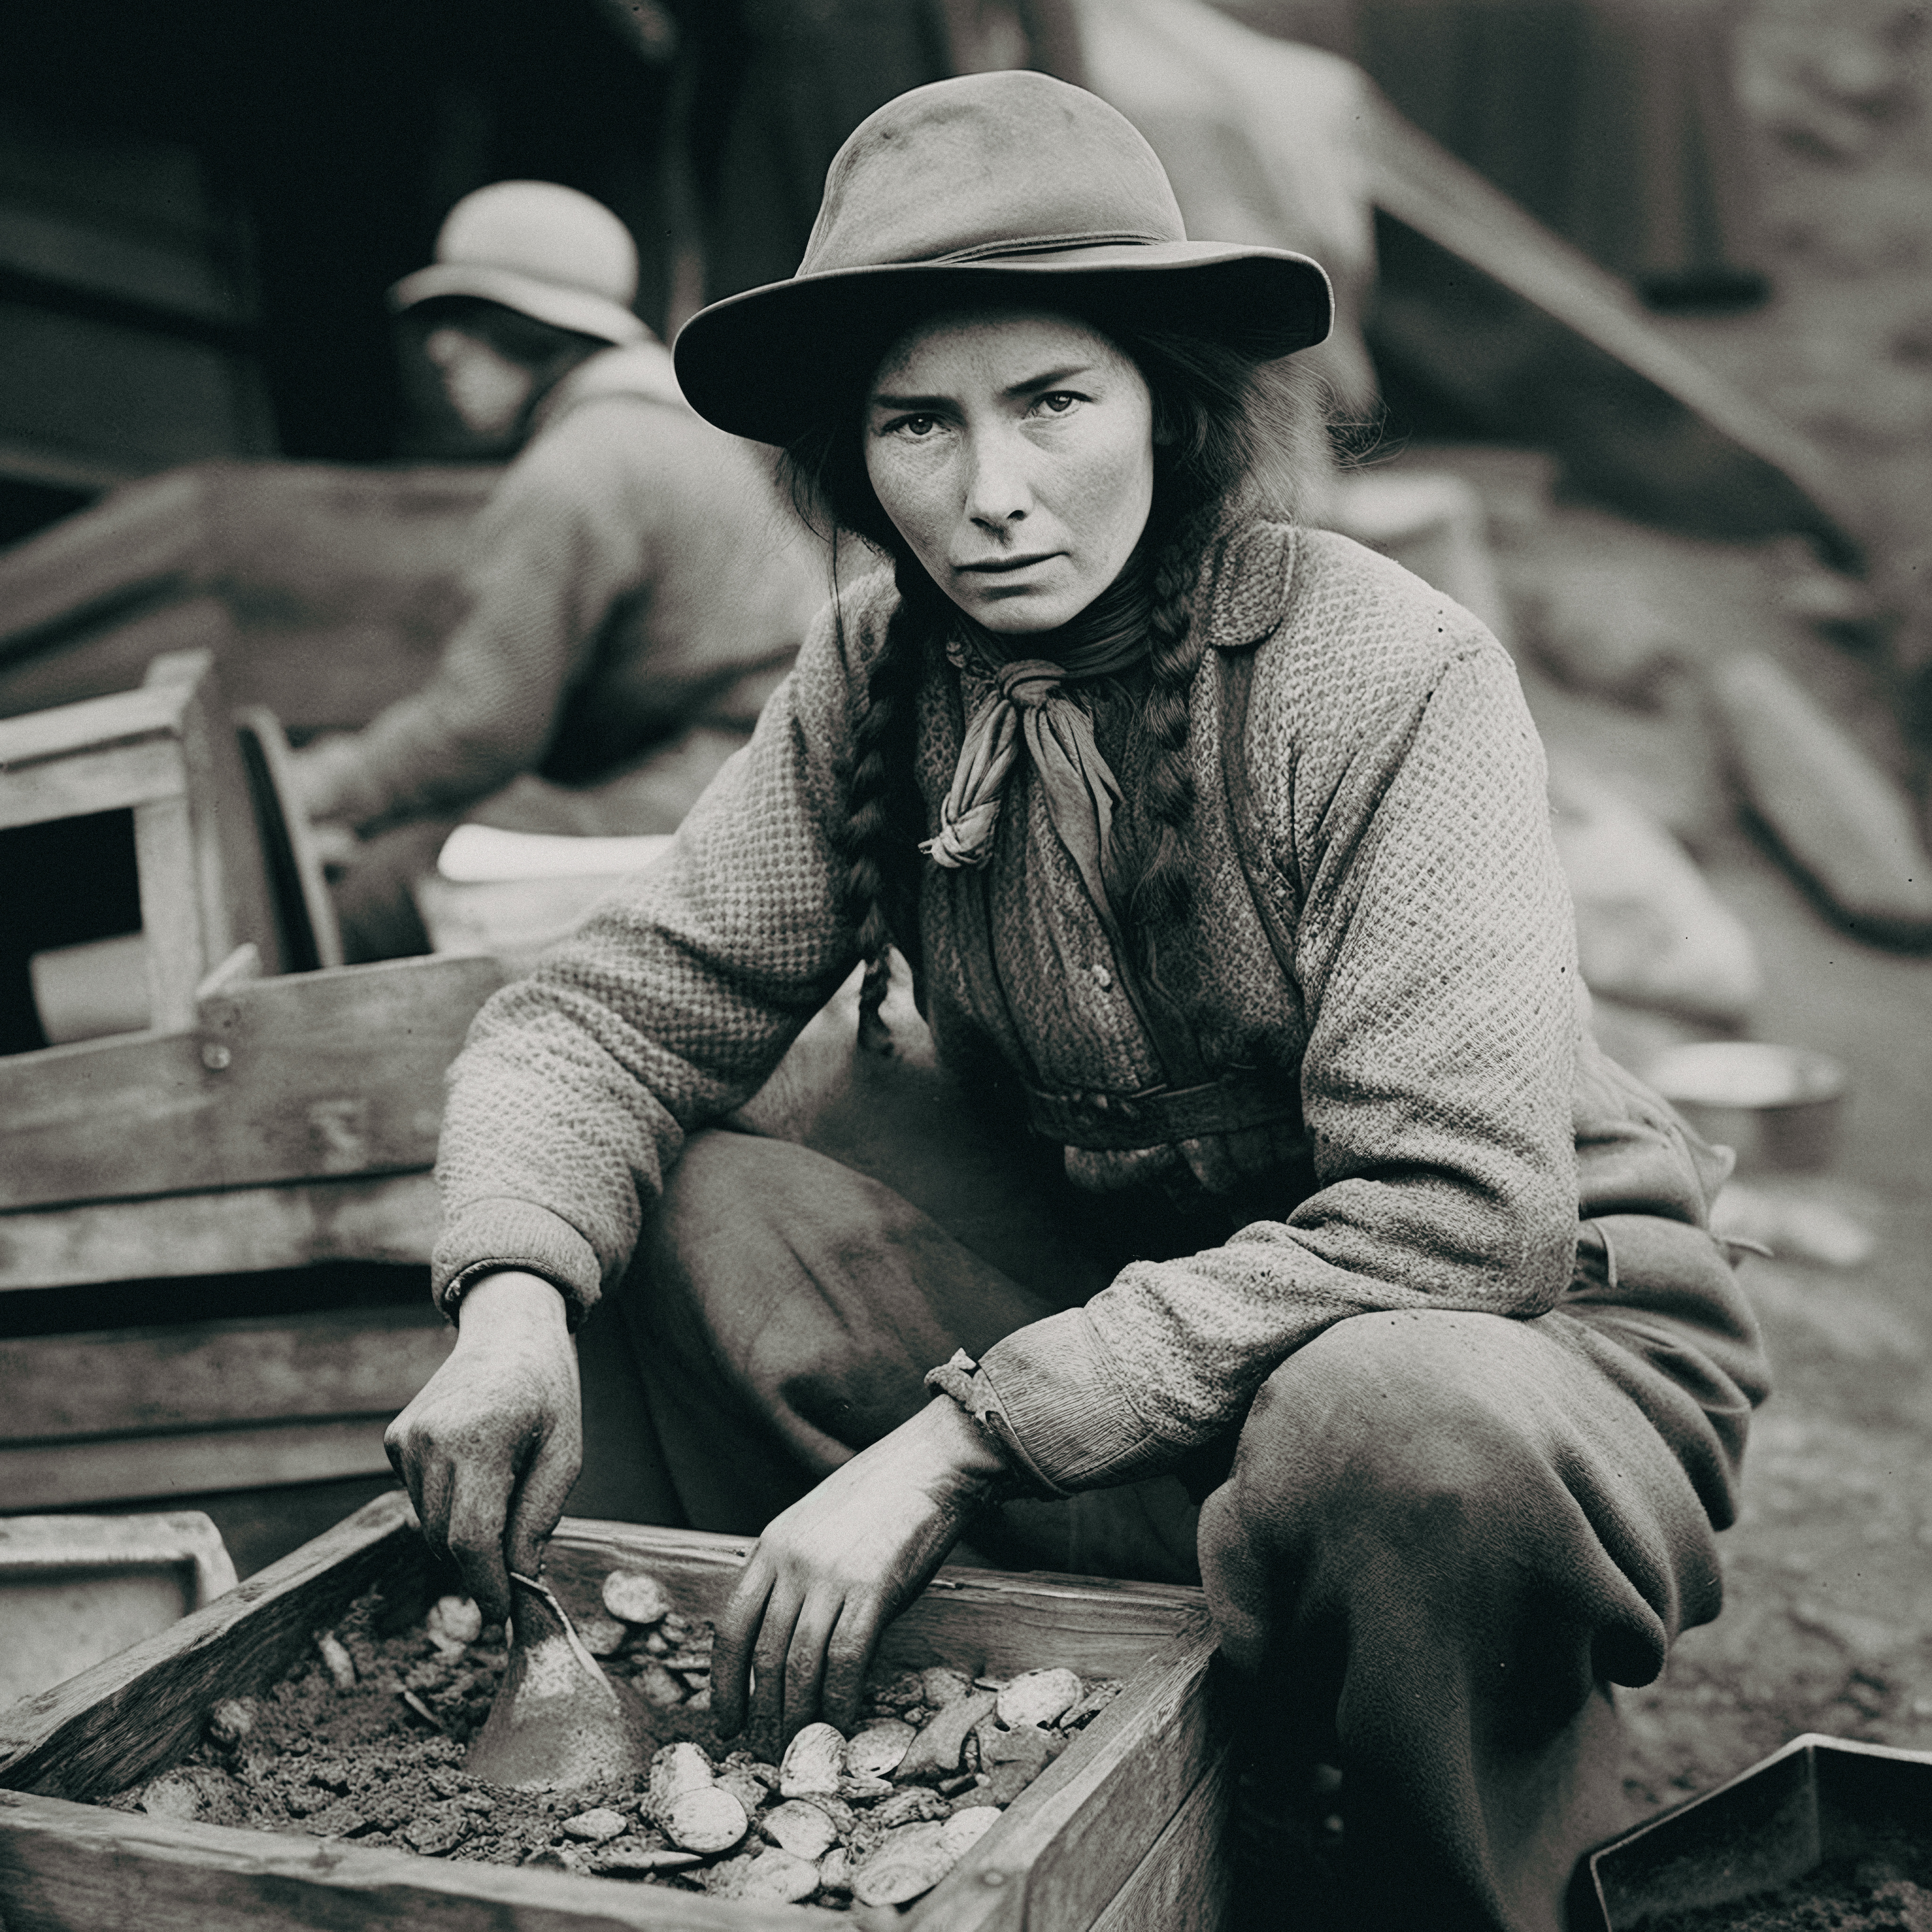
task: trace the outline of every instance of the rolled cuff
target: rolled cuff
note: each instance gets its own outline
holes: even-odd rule
[[[432,1299],[442,1313],[454,1322],[461,1298],[485,1274],[506,1270],[527,1271],[550,1281],[563,1298],[572,1330],[579,1327],[601,1297],[602,1270],[594,1249],[569,1222],[534,1203],[508,1198],[472,1203],[445,1226],[432,1257]]]
[[[1184,1459],[1189,1445],[1169,1442],[1149,1429],[1133,1407],[1112,1357],[1095,1333],[1083,1310],[1074,1308],[1029,1324],[997,1342],[980,1361],[976,1382],[985,1382],[1004,1443],[1010,1441],[1016,1465],[1034,1474],[1048,1493],[1062,1494],[1130,1481],[1164,1472]]]

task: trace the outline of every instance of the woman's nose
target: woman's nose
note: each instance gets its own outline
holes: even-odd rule
[[[1032,495],[1026,460],[1028,446],[1022,436],[995,430],[974,435],[970,443],[970,470],[968,483],[966,512],[973,520],[989,529],[1002,529],[1024,517],[1032,506]]]

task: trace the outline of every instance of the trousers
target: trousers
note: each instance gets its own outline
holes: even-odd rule
[[[1700,1230],[1645,1215],[1612,1216],[1560,1308],[1533,1322],[1447,1310],[1365,1313],[1340,1322],[1285,1360],[1262,1386],[1238,1430],[1166,1477],[1058,1500],[1005,1504],[968,1532],[975,1547],[999,1564],[1202,1584],[1257,1762],[1340,1765],[1347,1822],[1342,1925],[1465,1927],[1544,1932],[1564,1924],[1564,1892],[1580,1852],[1622,1824],[1616,1792],[1591,1788],[1610,1767],[1616,1724],[1612,1686],[1651,1682],[1677,1631],[1716,1616],[1722,1597],[1714,1532],[1730,1520],[1745,1417],[1765,1389],[1754,1324],[1715,1244]],[[960,1240],[896,1188],[803,1145],[713,1130],[688,1142],[623,1286],[585,1333],[633,1356],[646,1402],[622,1454],[649,1468],[652,1518],[747,1535],[928,1401],[926,1370],[1094,1293],[1114,1264],[1071,1240]],[[586,1406],[586,1468],[604,1455]]]

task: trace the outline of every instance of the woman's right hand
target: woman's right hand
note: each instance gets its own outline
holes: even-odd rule
[[[535,1576],[542,1546],[556,1526],[582,1463],[580,1384],[562,1297],[547,1280],[527,1273],[506,1270],[484,1276],[462,1298],[456,1342],[448,1358],[387,1430],[384,1443],[391,1462],[406,1485],[431,1550],[453,1561],[486,1618],[501,1621],[509,1614],[508,1571]]]

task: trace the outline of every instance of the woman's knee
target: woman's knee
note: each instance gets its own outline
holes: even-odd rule
[[[1643,1413],[1557,1330],[1495,1316],[1424,1310],[1354,1317],[1330,1330],[1276,1370],[1250,1408],[1230,1477],[1202,1514],[1202,1572],[1240,1624],[1273,1624],[1281,1604],[1350,1592],[1350,1574],[1401,1577],[1417,1594],[1484,1600],[1577,1619],[1604,1630],[1606,1673],[1631,1682],[1654,1675],[1669,1634],[1715,1613],[1718,1582],[1710,1528],[1684,1473]]]

